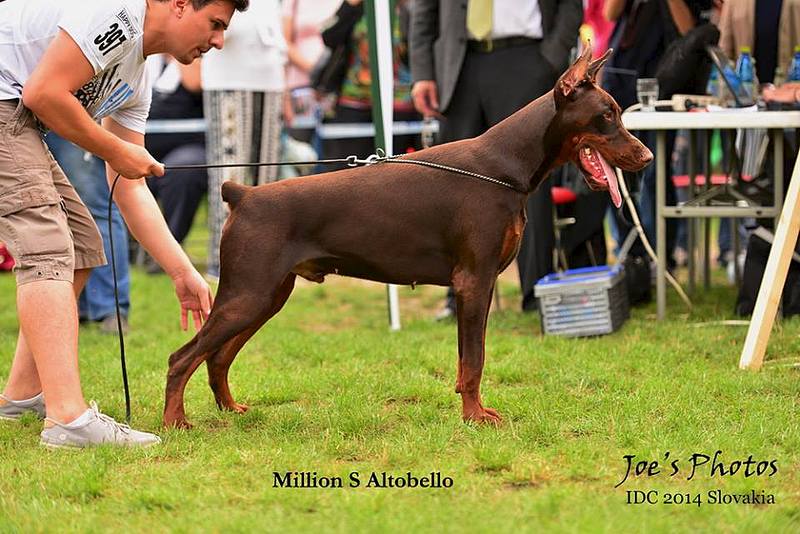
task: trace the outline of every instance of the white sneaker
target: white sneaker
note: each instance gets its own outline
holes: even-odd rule
[[[44,419],[45,415],[45,406],[43,394],[41,393],[34,397],[24,400],[11,400],[0,393],[0,419],[15,421],[19,420],[26,412],[34,412],[40,419]]]
[[[45,428],[41,433],[40,444],[49,448],[81,448],[92,447],[105,444],[129,447],[146,447],[155,445],[161,442],[160,438],[153,434],[135,430],[126,425],[117,422],[109,416],[102,414],[93,400],[89,409],[71,423],[63,424],[49,418],[45,418]]]

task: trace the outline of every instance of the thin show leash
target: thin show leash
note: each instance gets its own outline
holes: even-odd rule
[[[165,171],[224,168],[237,168],[258,167],[327,165],[344,163],[351,167],[366,166],[383,163],[401,163],[421,165],[475,178],[525,194],[528,192],[510,183],[484,175],[455,167],[420,160],[400,159],[402,155],[392,156],[387,156],[382,149],[377,149],[375,153],[364,159],[359,159],[356,155],[351,155],[346,158],[315,160],[317,161],[285,162],[265,162],[247,163],[172,165],[165,167]],[[109,193],[108,206],[108,228],[116,314],[122,373],[126,410],[126,422],[130,425],[131,417],[130,395],[126,363],[124,338],[122,326],[118,290],[117,275],[112,226],[112,212],[114,191],[121,175],[118,173],[114,179]]]
[[[507,182],[481,174],[454,167],[421,160],[399,159],[404,155],[387,156],[382,149],[377,149],[376,153],[371,155],[364,159],[359,159],[354,155],[338,159],[330,159],[302,162],[268,162],[224,164],[206,165],[202,164],[169,166],[167,170],[183,170],[217,168],[240,167],[280,166],[291,165],[298,166],[324,164],[346,163],[349,167],[366,166],[381,163],[400,163],[420,165],[472,177],[511,189],[521,193],[527,193],[527,191]]]

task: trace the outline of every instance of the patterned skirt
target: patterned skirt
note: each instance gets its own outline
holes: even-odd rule
[[[269,162],[279,160],[280,144],[282,92],[258,92],[225,90],[221,91],[205,91],[204,96],[204,111],[207,124],[206,147],[208,164]],[[209,247],[208,276],[215,280],[219,278],[219,249],[222,229],[229,212],[228,207],[221,199],[221,184],[229,179],[241,184],[256,185],[277,181],[279,167],[266,167],[209,169]]]

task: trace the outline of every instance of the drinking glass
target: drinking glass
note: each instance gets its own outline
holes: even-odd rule
[[[658,86],[658,80],[655,78],[639,78],[636,83],[637,95],[638,99],[642,106],[642,111],[655,111],[655,104],[658,98],[659,87]]]

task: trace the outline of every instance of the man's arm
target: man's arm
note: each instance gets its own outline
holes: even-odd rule
[[[364,13],[363,0],[344,0],[334,15],[328,22],[329,25],[322,30],[321,37],[325,45],[329,48],[333,49],[349,41],[352,35],[352,30]]]
[[[191,263],[188,257],[169,231],[159,208],[144,179],[138,180],[119,180],[114,191],[114,199],[133,235],[139,242],[173,280],[182,311],[182,327],[186,329],[187,311],[192,311],[197,329],[208,315],[212,301],[210,289]],[[105,118],[102,125],[109,133],[126,142],[140,146],[144,145],[144,135],[121,126],[111,118]],[[117,173],[107,164],[106,168],[110,188]],[[174,177],[170,179],[182,179]]]
[[[677,29],[680,35],[684,35],[696,25],[696,22],[693,14],[684,0],[668,0],[667,4],[670,14]]]
[[[611,21],[616,21],[622,14],[624,10],[628,0],[607,0],[603,6],[603,13],[606,20]]]
[[[294,13],[287,16],[282,16],[282,29],[285,40],[287,44],[287,67],[292,64],[305,73],[309,73],[315,65],[300,52],[295,42],[294,27],[295,22]],[[296,6],[292,11],[296,13]]]
[[[98,156],[127,178],[138,178],[152,175],[163,176],[163,167],[142,147],[124,141],[100,127],[89,115],[73,94],[94,76],[93,68],[78,46],[68,34],[61,29],[45,52],[23,89],[22,102],[48,127],[60,135]]]
[[[725,2],[722,6],[720,17],[718,25],[720,32],[719,46],[727,56],[733,58],[739,53],[735,46],[735,37],[733,34],[733,12],[730,2]]]
[[[439,0],[415,0],[413,7],[410,25],[409,48],[410,67],[413,82],[424,80],[435,80],[434,58],[433,45],[438,37],[439,13]]]
[[[415,108],[426,117],[438,114],[438,89],[435,78],[435,71],[433,45],[438,36],[438,30],[439,0],[415,0],[411,15],[409,41],[409,60],[413,84],[412,93]]]
[[[554,71],[560,74],[568,65],[569,55],[570,50],[576,45],[580,26],[583,19],[583,9],[582,0],[562,0],[557,3],[557,10],[555,18],[555,24],[551,31],[546,35],[541,44],[542,54],[550,64]]]

